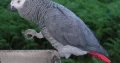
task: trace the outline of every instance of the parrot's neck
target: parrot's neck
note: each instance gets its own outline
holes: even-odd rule
[[[48,10],[51,9],[53,6],[52,6],[52,1],[49,0],[30,0],[30,1],[26,1],[26,4],[24,4],[23,8],[22,8],[18,11],[21,16],[22,17],[30,21],[34,22],[36,25],[39,25],[40,27],[45,26],[43,25],[43,17],[46,11],[47,12]],[[31,2],[30,2],[31,1]]]

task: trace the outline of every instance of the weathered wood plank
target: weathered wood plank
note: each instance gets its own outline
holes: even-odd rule
[[[52,50],[0,50],[0,62],[3,63],[60,63],[60,59],[59,55],[56,51]]]

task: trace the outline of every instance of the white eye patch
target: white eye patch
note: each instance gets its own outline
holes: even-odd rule
[[[13,6],[17,9],[22,8],[26,0],[12,0],[10,4],[12,5],[10,6]]]

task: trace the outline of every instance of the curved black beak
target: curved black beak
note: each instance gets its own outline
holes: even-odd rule
[[[13,6],[10,5],[12,4],[9,4],[8,9],[9,11],[14,12],[18,10]]]

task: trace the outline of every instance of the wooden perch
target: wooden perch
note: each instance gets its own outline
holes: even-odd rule
[[[0,50],[0,63],[61,63],[60,60],[59,54],[55,51],[53,50]]]

